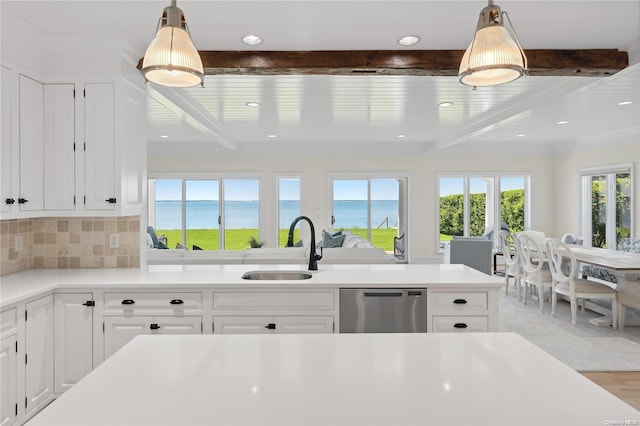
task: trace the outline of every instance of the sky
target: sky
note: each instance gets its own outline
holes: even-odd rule
[[[257,179],[224,179],[225,199],[229,201],[259,200],[259,183]],[[334,200],[367,200],[367,180],[354,180],[334,180]],[[187,185],[187,199],[192,200],[218,200],[218,180],[188,180]],[[398,200],[398,182],[394,179],[371,179],[371,199],[376,200]],[[156,181],[156,200],[181,200],[181,180],[161,179]],[[300,181],[296,179],[280,179],[280,200],[299,200]],[[440,181],[440,196],[463,193],[463,177],[443,177]],[[524,189],[524,177],[500,177],[501,190]],[[470,193],[481,193],[486,192],[485,179],[480,177],[470,179]]]
[[[224,179],[225,199],[229,201],[259,200],[259,185],[257,179]],[[334,200],[367,200],[367,180],[341,180],[334,183]],[[187,200],[219,200],[218,189],[219,180],[188,180],[187,185]],[[372,199],[379,200],[398,200],[398,182],[394,179],[372,179]],[[158,179],[156,183],[156,200],[181,200],[182,181],[178,179]],[[293,179],[280,179],[280,200],[300,200],[300,180]]]
[[[440,196],[445,196],[455,194],[463,194],[463,177],[450,177],[452,178],[443,177],[440,181]],[[505,191],[515,189],[524,189],[524,177],[500,177],[500,190]],[[485,178],[470,178],[470,193],[482,193],[486,192]]]

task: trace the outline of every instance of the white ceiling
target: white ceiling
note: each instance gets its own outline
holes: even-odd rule
[[[207,76],[205,88],[171,89],[149,85],[148,128],[150,154],[211,151],[222,152],[326,151],[347,150],[377,152],[428,151],[433,149],[512,148],[537,146],[564,150],[575,145],[640,139],[640,63],[608,78],[566,77],[527,77],[505,85],[474,90],[458,83],[456,77],[390,76],[261,76],[239,75]],[[199,50],[296,50],[465,49],[472,36],[479,13],[487,1],[325,1],[210,1],[178,0],[178,5],[184,12],[196,46]],[[495,2],[508,12],[525,49],[567,49],[612,48],[631,51],[631,62],[640,61],[640,0],[612,1],[563,1],[507,0]],[[67,36],[89,40],[110,38],[127,41],[141,58],[168,1],[1,1],[2,7],[42,31],[48,37]],[[422,42],[410,48],[397,45],[397,38],[410,34],[420,35]],[[246,46],[239,41],[246,34],[258,34],[265,42],[257,47]],[[455,102],[450,108],[438,108],[438,102]],[[246,102],[260,102],[260,107],[247,107]],[[617,106],[621,101],[633,101],[631,105]],[[570,123],[562,125],[555,124],[563,119]]]

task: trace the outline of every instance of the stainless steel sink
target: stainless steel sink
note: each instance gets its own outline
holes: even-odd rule
[[[250,271],[243,274],[241,278],[248,280],[301,280],[310,279],[312,276],[312,274],[308,272],[298,271],[276,271],[278,270],[271,271],[266,270],[262,271]]]

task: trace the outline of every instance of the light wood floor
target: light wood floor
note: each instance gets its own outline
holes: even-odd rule
[[[640,410],[640,371],[605,371],[603,372],[582,372],[580,373],[638,410]]]

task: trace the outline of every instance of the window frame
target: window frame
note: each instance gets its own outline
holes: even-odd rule
[[[274,232],[276,244],[276,247],[280,247],[279,235],[280,227],[280,179],[298,179],[300,189],[299,194],[300,214],[302,214],[303,208],[303,198],[304,190],[303,192],[304,178],[303,173],[276,173],[274,176],[274,223]]]
[[[411,173],[407,172],[398,172],[391,171],[387,172],[331,172],[327,174],[327,222],[331,230],[333,230],[334,220],[334,187],[333,182],[336,180],[367,180],[367,193],[368,201],[367,222],[369,225],[367,231],[368,240],[371,241],[372,236],[371,233],[371,180],[382,179],[392,179],[403,180],[405,184],[399,184],[398,205],[399,224],[398,231],[398,236],[405,235],[404,239],[405,243],[405,259],[409,259],[411,219]]]
[[[219,205],[219,237],[218,249],[208,251],[218,251],[227,250],[225,247],[225,208],[224,204],[226,200],[224,195],[225,189],[224,180],[256,179],[258,183],[258,240],[264,233],[264,227],[265,223],[264,216],[265,212],[264,203],[263,185],[264,173],[247,173],[243,172],[215,173],[208,172],[202,173],[184,172],[148,172],[147,177],[148,200],[147,203],[147,224],[155,227],[155,219],[152,221],[152,216],[155,218],[155,193],[151,187],[152,181],[161,180],[181,180],[181,191],[182,227],[181,232],[183,244],[186,240],[186,181],[218,181]],[[151,213],[152,205],[154,212],[153,216]]]
[[[436,233],[435,243],[436,253],[443,253],[445,248],[441,245],[440,236],[440,193],[441,187],[440,182],[442,178],[459,178],[463,179],[463,237],[470,237],[470,205],[471,201],[470,184],[470,180],[475,178],[486,179],[492,179],[493,195],[492,193],[493,225],[494,229],[499,229],[501,221],[501,178],[524,178],[524,229],[530,229],[531,217],[531,182],[533,174],[530,172],[510,172],[506,173],[492,172],[438,172],[436,176],[436,194],[435,211]],[[497,247],[498,241],[498,233],[494,231],[494,246]]]
[[[615,175],[622,173],[629,173],[630,177],[630,192],[631,196],[630,209],[630,235],[635,235],[634,196],[634,182],[635,178],[634,163],[622,163],[602,166],[583,168],[579,169],[580,201],[580,229],[583,236],[583,244],[587,246],[592,246],[593,239],[592,218],[592,196],[591,177],[599,175],[605,175],[607,191],[606,218],[605,243],[608,249],[617,250],[616,221],[608,219],[616,216],[616,203],[608,201],[617,197],[610,197],[611,189],[615,195],[616,180]],[[615,241],[616,243],[610,246],[609,241]]]

